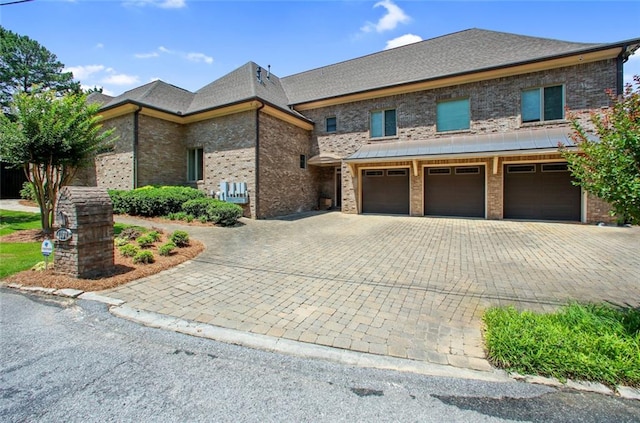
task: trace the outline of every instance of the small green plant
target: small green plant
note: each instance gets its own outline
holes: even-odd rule
[[[139,251],[133,258],[133,262],[137,264],[149,264],[154,262],[155,260],[152,252],[148,250],[143,250],[145,251]]]
[[[176,248],[176,245],[171,242],[170,242],[163,245],[159,248],[159,254],[162,256],[170,256],[175,248]]]
[[[207,216],[203,215],[201,216],[199,216],[198,219],[202,224],[207,223],[208,219]]]
[[[119,248],[120,253],[125,257],[133,257],[139,252],[139,248],[137,246],[129,244],[127,244],[120,247]]]
[[[189,214],[187,214],[184,218],[183,220],[188,223],[190,223],[194,220],[194,216]]]
[[[128,244],[129,243],[129,239],[118,236],[114,238],[114,244],[116,247],[120,247]]]
[[[19,193],[22,199],[31,201],[36,202],[36,197],[35,190],[32,183],[28,181],[25,181],[22,186],[22,188]]]
[[[187,232],[179,230],[178,230],[174,232],[173,232],[170,237],[171,242],[176,246],[181,248],[184,247],[189,246],[189,236]]]
[[[153,245],[155,239],[148,234],[142,236],[138,237],[137,242],[140,247],[144,249],[149,248]]]
[[[154,241],[152,242],[156,242],[160,240],[161,238],[161,234],[158,230],[154,230],[150,232],[145,235],[149,237]]]

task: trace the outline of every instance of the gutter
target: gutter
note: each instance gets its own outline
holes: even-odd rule
[[[259,210],[260,200],[259,202],[260,185],[259,180],[260,182],[260,165],[259,167],[260,161],[260,132],[259,115],[260,111],[264,108],[266,104],[262,101],[256,98],[256,99],[261,105],[256,109],[255,120],[256,135],[255,144],[255,208],[255,216],[257,220],[260,215]]]

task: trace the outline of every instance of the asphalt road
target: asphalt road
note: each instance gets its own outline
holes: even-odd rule
[[[252,422],[353,421],[488,422],[520,421],[569,422],[640,422],[640,401],[514,382],[494,383],[359,368],[265,352],[140,326],[112,316],[102,303],[23,294],[0,287],[0,422],[129,422]]]

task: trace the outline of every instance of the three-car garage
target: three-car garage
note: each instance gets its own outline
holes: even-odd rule
[[[503,164],[502,182],[503,218],[512,219],[581,221],[581,189],[573,184],[566,162],[526,163],[517,162]],[[446,216],[480,218],[487,218],[487,164],[446,164],[422,167],[423,215],[428,216]],[[361,174],[362,185],[361,190],[362,212],[367,213],[408,215],[412,213],[411,206],[411,168],[387,168],[385,169],[362,169]]]

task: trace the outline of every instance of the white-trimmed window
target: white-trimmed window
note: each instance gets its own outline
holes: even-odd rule
[[[330,117],[326,118],[326,131],[327,133],[336,132],[337,130],[337,119],[334,115],[334,117]]]
[[[372,111],[370,117],[370,134],[371,138],[388,137],[397,135],[396,109],[389,109],[387,110]]]
[[[564,87],[561,85],[553,86],[541,87],[522,91],[521,96],[521,114],[523,123],[556,120],[564,119]]]
[[[187,153],[187,181],[192,182],[203,180],[203,171],[204,165],[203,152],[203,148],[196,148],[192,149],[189,149]]]
[[[468,98],[458,99],[438,102],[437,105],[436,127],[438,132],[458,130],[466,130],[470,128],[470,103]]]

